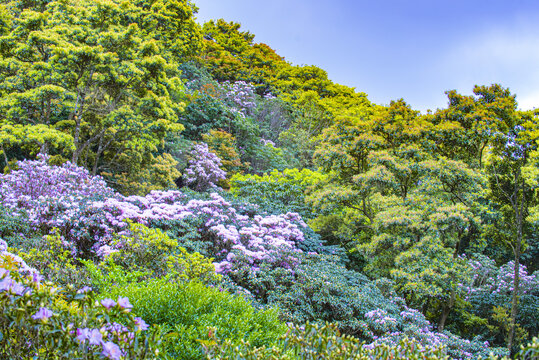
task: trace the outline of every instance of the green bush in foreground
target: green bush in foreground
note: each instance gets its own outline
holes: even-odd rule
[[[168,357],[176,359],[199,359],[203,357],[200,341],[208,340],[213,336],[224,339],[234,345],[239,345],[243,340],[255,346],[270,346],[286,331],[286,327],[279,321],[276,310],[257,311],[246,300],[215,288],[208,287],[196,282],[182,283],[170,282],[166,279],[153,279],[145,283],[133,283],[123,287],[114,287],[102,295],[108,297],[120,295],[128,297],[136,310],[137,316],[141,316],[150,324],[160,324],[170,331],[164,340]]]
[[[157,326],[147,331],[148,327],[143,320],[134,316],[128,299],[120,295],[114,299],[104,299],[100,302],[96,301],[94,293],[90,288],[77,289],[72,286],[65,288],[56,287],[51,283],[42,283],[40,274],[34,269],[30,268],[17,256],[6,251],[7,244],[0,239],[0,318],[0,359],[67,359],[74,360],[110,359],[114,360],[133,359],[157,359],[160,352],[160,331]]]

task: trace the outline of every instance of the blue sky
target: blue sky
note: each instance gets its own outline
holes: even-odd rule
[[[371,101],[380,104],[387,104],[393,99],[403,98],[418,110],[442,108],[447,106],[446,90],[455,89],[464,94],[471,94],[474,84],[486,85],[498,82],[516,94],[521,109],[539,108],[539,0],[368,0],[265,0],[192,0],[199,7],[198,22],[219,18],[240,23],[243,29],[256,35],[255,42],[266,43],[292,64],[316,65],[327,71],[330,78],[335,82],[353,87],[368,94]]]

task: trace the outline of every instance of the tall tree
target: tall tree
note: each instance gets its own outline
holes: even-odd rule
[[[490,184],[490,196],[501,215],[500,219],[504,225],[497,224],[498,229],[497,234],[512,250],[514,263],[513,282],[513,290],[510,317],[510,327],[507,339],[508,350],[512,351],[521,292],[520,285],[520,269],[522,252],[526,249],[527,240],[531,227],[529,214],[533,206],[537,205],[537,197],[536,192],[539,187],[538,181],[536,152],[537,148],[537,125],[536,118],[530,113],[521,113],[514,111],[506,125],[509,131],[496,133],[491,157],[487,166]]]
[[[12,2],[1,11],[6,21],[0,37],[0,91],[2,95],[0,102],[0,125],[43,126],[49,127],[51,136],[63,132],[72,137],[71,161],[87,167],[94,172],[115,174],[139,171],[153,162],[167,132],[175,132],[183,130],[177,119],[184,106],[182,102],[183,87],[180,79],[177,61],[195,55],[201,45],[201,33],[193,18],[194,7],[186,0],[168,1],[145,1],[123,2],[114,0],[84,1],[54,1],[29,6],[23,2]]]

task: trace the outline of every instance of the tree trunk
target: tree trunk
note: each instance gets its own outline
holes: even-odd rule
[[[78,116],[75,114],[74,120],[75,120],[74,141],[74,143],[75,149],[73,153],[71,162],[76,165],[82,149],[81,150],[80,143],[80,128],[81,122]]]
[[[6,166],[9,172],[10,170],[11,172],[11,169],[9,165],[9,161],[5,150],[3,144],[0,144],[0,150],[2,151],[6,165]]]
[[[510,328],[508,336],[507,347],[510,353],[513,346],[516,324],[516,319],[518,312],[520,277],[519,275],[520,265],[521,241],[522,235],[521,223],[520,226],[519,236],[517,236],[517,242],[514,251],[515,258],[514,259],[514,281],[512,301],[510,321]]]
[[[520,168],[518,172],[515,176],[515,189],[513,194],[514,200],[512,203],[515,219],[516,233],[516,242],[513,247],[514,257],[514,274],[512,303],[511,307],[510,326],[507,342],[508,351],[511,352],[513,346],[516,324],[516,319],[518,312],[520,278],[519,274],[520,266],[521,245],[523,237],[524,205],[526,201],[526,197],[524,191],[525,184],[523,179],[520,180]],[[519,204],[519,193],[522,189],[522,196]],[[520,185],[518,180],[522,181]]]
[[[454,288],[451,291],[451,295],[449,301],[444,306],[442,312],[442,314],[439,321],[438,328],[438,332],[442,332],[445,326],[446,320],[454,305],[456,297],[456,292]]]

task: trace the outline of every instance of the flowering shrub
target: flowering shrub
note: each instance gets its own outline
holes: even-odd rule
[[[85,221],[89,233],[100,233],[94,246],[99,254],[105,255],[121,247],[121,242],[113,243],[114,233],[126,235],[127,219],[151,226],[166,229],[175,228],[180,232],[188,230],[189,226],[194,226],[199,240],[207,245],[202,254],[216,259],[216,270],[221,273],[229,271],[231,263],[236,262],[241,258],[251,264],[254,272],[260,263],[267,262],[280,266],[275,256],[279,253],[279,249],[286,248],[296,252],[302,251],[296,247],[304,240],[302,229],[306,226],[298,215],[293,213],[263,216],[259,215],[241,215],[238,210],[218,194],[211,193],[208,200],[190,199],[181,191],[153,191],[145,197],[133,196],[121,199],[111,198],[104,201],[94,202],[89,208],[85,218],[93,221]],[[190,219],[195,223],[190,225],[186,224]],[[236,255],[245,255],[235,259]]]
[[[98,176],[93,176],[85,169],[67,162],[60,166],[51,166],[47,165],[48,156],[39,155],[37,160],[24,160],[17,163],[18,169],[6,174],[0,174],[0,201],[2,205],[18,212],[23,208],[27,213],[31,224],[38,227],[51,228],[61,226],[75,217],[80,205],[93,199],[114,196],[114,190],[107,186],[104,180]]]
[[[340,331],[366,341],[372,349],[381,345],[395,346],[402,340],[409,338],[422,345],[444,346],[444,352],[455,358],[475,358],[480,355],[488,357],[490,350],[505,355],[505,349],[490,348],[484,341],[463,339],[448,332],[440,333],[434,330],[434,326],[419,311],[409,308],[404,300],[393,293],[383,295],[378,285],[369,280],[364,275],[346,269],[336,256],[324,256],[317,254],[295,254],[299,261],[292,271],[264,266],[255,274],[242,270],[241,263],[237,263],[228,276],[250,294],[253,300],[280,308],[282,319],[297,325],[312,322],[322,325],[326,322],[334,323]]]
[[[463,285],[466,295],[466,299],[471,305],[473,314],[483,319],[488,324],[474,331],[495,344],[504,344],[510,323],[509,310],[511,306],[514,274],[514,262],[510,261],[502,266],[498,267],[493,260],[485,256],[476,256],[468,261],[472,270],[472,279],[470,283]],[[515,338],[518,344],[524,341],[531,336],[536,336],[539,331],[539,324],[536,319],[539,300],[539,273],[529,274],[525,265],[521,263],[519,271],[520,281],[519,312],[516,319],[517,324]]]
[[[510,261],[498,268],[493,260],[485,256],[477,256],[476,258],[469,261],[470,265],[473,270],[472,284],[465,286],[469,296],[475,293],[486,292],[510,296],[513,291],[514,279],[514,261]],[[519,268],[520,285],[519,288],[522,294],[531,293],[537,290],[539,283],[539,277],[535,274],[528,274],[526,266],[521,264]]]
[[[402,299],[402,312],[391,314],[378,308],[365,314],[375,332],[374,341],[365,346],[372,349],[382,344],[396,346],[404,339],[411,337],[421,344],[436,347],[443,347],[445,351],[451,358],[458,359],[468,359],[482,357],[487,358],[492,353],[501,356],[507,355],[507,349],[503,348],[499,348],[489,347],[489,343],[478,339],[468,340],[457,336],[447,331],[441,333],[433,330],[433,327],[419,311],[407,307]],[[399,302],[399,298],[392,301]]]
[[[235,82],[225,82],[220,84],[224,91],[224,99],[228,106],[234,111],[241,114],[243,116],[248,116],[252,114],[252,110],[256,107],[256,98],[255,89],[252,84],[242,81],[237,81]]]
[[[54,228],[62,229],[61,237],[65,240],[79,239],[73,248],[74,254],[79,250],[87,250],[95,240],[98,234],[88,233],[84,217],[84,212],[94,201],[117,196],[113,189],[107,186],[104,180],[98,176],[91,176],[87,170],[67,162],[60,166],[51,166],[47,164],[48,157],[40,154],[37,161],[26,160],[17,162],[18,169],[6,174],[0,174],[0,205],[11,210],[15,215],[22,214],[28,219],[28,225],[35,231],[47,233]],[[86,227],[82,232],[81,227]]]
[[[2,313],[0,320],[0,355],[4,358],[20,358],[23,354],[29,358],[52,359],[74,359],[84,356],[85,359],[156,359],[159,353],[158,333],[156,329],[147,334],[148,327],[144,321],[131,313],[132,306],[127,298],[119,296],[116,301],[108,298],[96,303],[92,289],[86,287],[78,290],[74,287],[58,288],[49,283],[42,283],[41,275],[35,269],[31,268],[19,257],[8,252],[6,243],[0,239],[0,309]]]
[[[218,181],[226,179],[226,173],[220,169],[221,161],[214,153],[209,151],[208,145],[204,143],[194,145],[190,155],[189,165],[185,170],[185,179],[187,184],[196,191],[204,191],[215,188]]]

